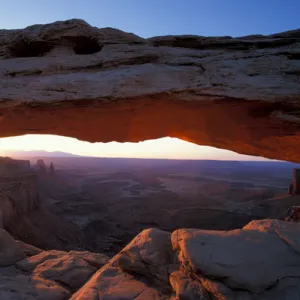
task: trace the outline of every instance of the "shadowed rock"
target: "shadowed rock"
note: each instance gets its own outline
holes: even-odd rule
[[[53,162],[51,162],[49,168],[49,173],[48,173],[50,178],[55,178],[56,176],[56,175]]]
[[[36,247],[23,242],[18,240],[16,240],[17,243],[26,256],[29,257],[34,256],[43,252],[43,250]]]
[[[36,170],[39,176],[45,177],[47,174],[47,168],[45,163],[43,159],[38,159],[36,164],[35,167]]]
[[[0,230],[0,267],[3,267],[13,265],[18,261],[19,261],[25,258],[25,254],[24,253],[21,249],[18,244],[5,230],[1,229]]]
[[[188,229],[182,229],[174,231],[171,239],[173,250],[169,248],[170,236],[165,232],[154,229],[146,230],[141,233],[105,266],[97,272],[93,276],[71,299],[148,299],[185,299],[194,300],[198,299],[209,300],[213,299],[222,300],[226,299],[251,300],[281,300],[296,299],[300,289],[300,253],[298,248],[300,224],[273,220],[260,220],[251,222],[241,230],[219,231]],[[165,280],[167,273],[170,280]]]
[[[241,229],[228,231],[220,231],[189,229],[178,229],[171,234],[157,229],[149,229],[142,232],[118,254],[110,260],[103,255],[82,251],[45,251],[17,262],[11,262],[11,267],[0,267],[0,299],[22,299],[24,294],[29,299],[48,299],[97,300],[116,299],[139,300],[173,300],[178,299],[199,300],[232,300],[286,300],[297,299],[300,289],[300,224],[269,219],[253,221]]]

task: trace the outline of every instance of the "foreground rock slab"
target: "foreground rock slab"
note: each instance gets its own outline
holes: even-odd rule
[[[149,229],[142,232],[106,265],[97,272],[93,276],[77,293],[73,295],[72,300],[86,299],[131,299],[146,300],[155,299],[159,300],[168,299],[172,292],[172,290],[168,280],[171,269],[176,261],[172,255],[171,234],[157,229]]]
[[[233,289],[244,289],[254,293],[260,293],[275,285],[279,279],[300,277],[300,254],[279,232],[288,232],[300,236],[300,226],[289,223],[288,229],[282,229],[280,223],[272,230],[266,231],[260,230],[260,226],[259,222],[254,222],[255,226],[246,227],[240,230],[233,230],[228,232],[216,231],[207,231],[188,229],[179,230],[174,232],[172,236],[172,242],[174,249],[178,251],[178,255],[182,265],[186,271],[212,278],[218,279]],[[271,222],[268,226],[272,226]]]
[[[4,229],[2,235],[6,237],[10,243],[2,243],[0,247],[9,246],[10,251],[10,256],[6,256],[5,262],[5,266],[1,265],[0,270],[0,300],[31,300],[35,299],[48,300],[65,300],[70,298],[96,271],[109,261],[109,258],[102,254],[87,252],[89,251],[73,251],[67,252],[54,250],[44,251],[19,241],[15,241]],[[18,246],[20,246],[27,251],[27,258]],[[14,245],[18,251],[11,246]]]
[[[177,36],[156,37],[144,39],[133,34],[110,28],[95,28],[81,20],[74,19],[45,25],[33,25],[21,30],[0,30],[0,137],[20,135],[28,133],[51,134],[75,137],[79,139],[94,142],[134,142],[168,136],[180,138],[197,144],[214,146],[252,155],[300,162],[300,154],[297,150],[300,145],[300,29],[266,36],[254,35],[236,38],[229,37]]]
[[[300,291],[300,254],[297,248],[300,237],[300,224],[275,220],[262,220],[251,222],[242,229],[229,231],[212,231],[192,229],[179,229],[171,234],[155,229],[146,230],[141,233],[126,247],[107,264],[96,273],[72,298],[73,300],[86,299],[150,299],[185,299],[194,300],[198,299],[209,300],[213,299],[222,300],[242,299],[251,300],[279,300],[298,299]]]
[[[60,285],[53,281],[34,275],[24,275],[18,270],[11,267],[10,270],[5,271],[9,274],[2,275],[3,270],[0,269],[0,300],[34,300],[38,299],[49,300],[64,300],[69,298],[70,292],[66,289]]]
[[[190,274],[191,278],[200,284],[217,299],[297,299],[300,292],[300,257],[297,246],[300,240],[300,227],[298,223],[286,222],[275,220],[261,220],[251,222],[242,229],[225,232],[187,229],[181,229],[172,233],[172,243],[181,263],[181,269],[184,274]]]
[[[101,254],[97,254],[84,251],[72,251],[68,252],[52,250],[44,251],[16,262],[11,260],[10,266],[0,267],[0,299],[6,300],[10,299],[89,300],[241,300],[299,300],[300,290],[300,254],[299,250],[300,234],[300,223],[266,219],[253,221],[241,229],[226,231],[217,231],[193,229],[179,229],[171,233],[155,229],[144,230],[118,254],[110,259]]]

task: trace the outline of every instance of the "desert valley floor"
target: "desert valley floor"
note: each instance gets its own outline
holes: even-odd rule
[[[296,165],[289,163],[277,162],[198,161],[95,158],[73,157],[42,157],[46,164],[54,163],[56,176],[39,176],[38,189],[43,211],[31,213],[30,220],[17,221],[20,225],[12,226],[11,233],[28,243],[43,248],[51,248],[68,250],[76,248],[113,255],[117,253],[145,228],[157,228],[171,232],[179,228],[192,228],[228,230],[242,227],[254,219],[273,218],[283,219],[289,214],[291,206],[300,204],[300,197],[288,195],[287,190],[292,178],[292,169]],[[31,164],[34,165],[39,157],[31,158]],[[43,238],[48,230],[51,234]]]
[[[299,209],[300,197],[297,193],[298,180],[289,185],[298,174],[292,170],[300,166],[291,163],[274,161],[262,162],[161,160],[67,157],[31,157],[26,160],[18,160],[2,157],[0,161],[0,196],[0,219],[2,227],[0,231],[0,299],[7,300],[134,300],[225,300],[298,300],[300,288]]]

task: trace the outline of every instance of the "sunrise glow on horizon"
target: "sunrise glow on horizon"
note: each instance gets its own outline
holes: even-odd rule
[[[201,146],[175,138],[166,137],[154,140],[149,140],[137,143],[120,143],[116,142],[102,143],[90,143],[67,137],[51,135],[24,135],[24,136],[0,138],[0,156],[9,155],[15,151],[46,151],[50,152],[59,151],[83,156],[102,157],[144,158],[190,159],[203,159],[226,160],[266,160],[263,158],[238,154],[231,151],[205,146]]]

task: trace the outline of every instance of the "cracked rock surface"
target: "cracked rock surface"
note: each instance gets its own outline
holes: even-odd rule
[[[173,232],[171,238],[168,233],[155,229],[146,230],[141,233],[126,247],[107,264],[98,271],[77,293],[73,295],[72,299],[205,299],[229,299],[247,299],[251,300],[266,299],[297,299],[300,291],[300,255],[276,233],[287,230],[299,239],[300,224],[284,222],[275,220],[262,220],[251,222],[242,229],[229,231],[212,231],[192,229],[180,229]],[[173,245],[170,249],[170,240]]]
[[[219,231],[192,229],[179,229],[171,233],[155,229],[144,230],[118,254],[111,259],[102,254],[91,253],[86,251],[72,251],[68,252],[55,250],[41,251],[26,258],[20,247],[18,255],[5,266],[0,266],[0,298],[4,300],[17,299],[34,299],[111,300],[115,299],[138,300],[175,300],[179,299],[228,300],[293,300],[299,299],[300,287],[300,254],[297,248],[300,240],[300,223],[265,219],[251,222],[241,229],[226,231]],[[7,233],[10,238],[10,243],[1,243],[0,248],[2,254],[20,245]]]

